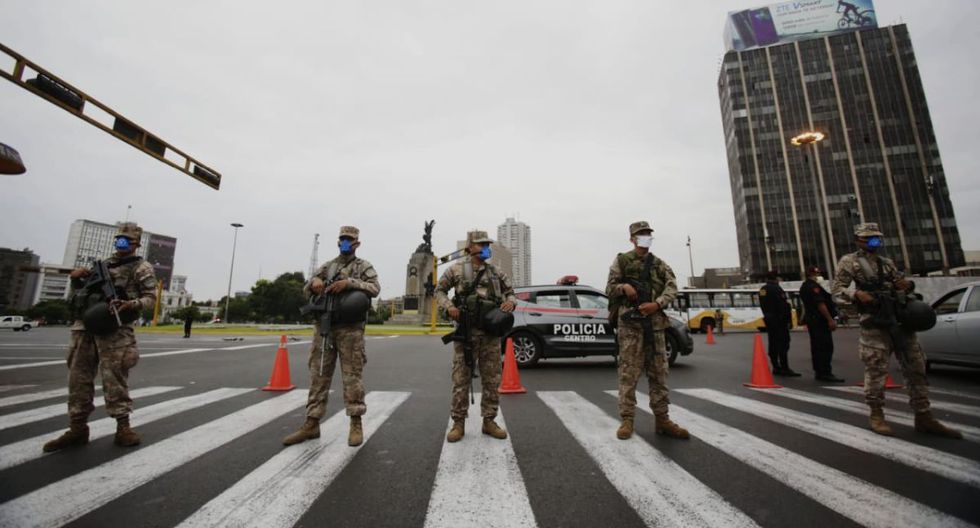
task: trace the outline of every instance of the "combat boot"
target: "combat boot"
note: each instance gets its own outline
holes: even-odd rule
[[[498,426],[492,418],[486,418],[483,420],[482,433],[497,439],[506,439],[507,435],[506,431]]]
[[[293,445],[311,439],[315,439],[320,437],[319,419],[308,417],[301,428],[283,439],[283,445],[288,446]]]
[[[618,429],[616,434],[618,439],[623,440],[629,439],[632,435],[634,430],[634,423],[632,418],[623,418],[621,425]]]
[[[128,416],[125,416],[117,418],[117,430],[115,434],[114,441],[115,445],[123,447],[129,447],[138,445],[141,441],[141,437],[130,428],[129,418]]]
[[[69,430],[64,433],[59,437],[44,444],[43,448],[43,452],[54,452],[70,446],[75,446],[87,444],[89,440],[89,428],[83,420],[82,422],[71,422]]]
[[[886,436],[894,436],[894,433],[890,426],[885,421],[882,408],[872,408],[869,420],[870,427],[872,431],[878,434]]]
[[[348,445],[353,447],[361,445],[363,442],[362,420],[360,416],[351,416],[348,441]]]
[[[688,431],[670,420],[667,414],[659,414],[655,416],[655,429],[656,433],[674,438],[683,439],[689,439],[690,435]]]
[[[927,433],[954,439],[963,439],[962,432],[947,427],[932,416],[931,411],[915,414],[915,431],[920,432]]]
[[[455,420],[451,429],[448,434],[446,438],[448,442],[452,443],[461,440],[465,433],[464,420]]]

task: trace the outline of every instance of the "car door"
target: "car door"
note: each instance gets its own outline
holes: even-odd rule
[[[581,333],[587,336],[585,344],[600,351],[606,351],[611,352],[616,350],[616,339],[614,331],[609,323],[608,299],[603,293],[596,291],[579,289],[574,291],[574,304],[580,311],[579,316]]]
[[[977,345],[980,341],[980,286],[974,285],[968,291],[966,300],[961,311],[957,316],[956,324],[956,332],[957,342],[955,348],[950,351],[950,355],[961,361],[980,364],[980,352]]]
[[[956,324],[959,317],[960,307],[967,288],[960,288],[946,294],[932,305],[937,315],[937,322],[935,327],[919,334],[920,343],[927,356],[934,355],[938,356],[949,357],[957,347],[957,331]]]
[[[548,351],[557,351],[570,348],[574,343],[567,340],[566,335],[578,320],[578,310],[572,307],[571,292],[566,288],[556,288],[547,290],[541,290],[534,293],[526,309],[527,324],[535,330],[537,334],[541,336]]]

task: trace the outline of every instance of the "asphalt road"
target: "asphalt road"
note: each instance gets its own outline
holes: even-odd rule
[[[757,391],[742,387],[750,372],[753,334],[719,335],[713,347],[695,335],[695,354],[681,358],[670,373],[672,417],[693,432],[692,441],[678,441],[655,435],[651,415],[638,412],[637,435],[627,442],[617,441],[616,367],[610,358],[547,361],[519,373],[528,393],[502,396],[501,415],[511,438],[502,442],[480,435],[478,413],[472,411],[464,441],[450,445],[443,440],[448,426],[450,352],[436,337],[368,337],[365,385],[369,394],[365,444],[358,449],[346,446],[346,416],[325,419],[321,440],[283,449],[280,440],[303,422],[309,344],[303,340],[288,343],[294,392],[276,393],[256,390],[267,383],[279,341],[271,336],[228,341],[219,336],[139,335],[142,358],[130,376],[131,389],[140,391],[132,421],[145,440],[139,448],[123,449],[112,445],[111,423],[102,422],[103,435],[86,446],[41,457],[41,444],[65,428],[66,329],[42,328],[27,333],[0,333],[0,526],[336,526],[685,526],[818,526],[887,525],[952,526],[980,523],[980,371],[939,366],[931,375],[936,416],[964,426],[969,438],[959,441],[923,436],[908,425],[908,405],[890,400],[886,412],[898,434],[893,440],[869,434],[861,395],[851,386],[862,378],[854,329],[837,333],[835,369],[851,389],[834,390],[812,380],[806,333],[794,332],[790,362],[804,377],[779,380],[786,389]],[[343,412],[338,373],[328,408],[328,418]],[[100,406],[92,416],[93,428],[106,415]]]

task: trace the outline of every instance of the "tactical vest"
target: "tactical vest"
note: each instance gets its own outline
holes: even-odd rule
[[[474,270],[472,261],[468,259],[462,263],[462,279],[458,287],[459,296],[461,297],[459,307],[465,310],[478,321],[482,320],[482,315],[502,304],[502,289],[499,276],[492,264],[484,263],[485,269],[482,275],[478,271]],[[481,285],[484,281],[489,280],[489,286],[486,297],[481,297],[478,291],[480,284],[475,283],[478,274]]]
[[[621,272],[624,279],[634,280],[648,284],[653,297],[652,299],[641,300],[644,302],[652,302],[663,293],[666,286],[667,279],[662,273],[662,261],[654,255],[649,253],[648,254],[653,260],[648,277],[643,277],[644,259],[640,257],[634,252],[619,254],[618,258]]]

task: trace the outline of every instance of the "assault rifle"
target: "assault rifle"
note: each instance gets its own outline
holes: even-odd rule
[[[119,326],[123,325],[118,311],[114,305],[116,301],[125,300],[117,292],[114,285],[113,280],[109,272],[109,268],[105,261],[98,260],[94,262],[89,274],[86,279],[83,287],[86,297],[93,294],[99,294],[109,304],[109,310],[114,316]]]
[[[903,291],[899,291],[892,285],[887,283],[882,276],[867,281],[855,280],[857,289],[871,294],[874,298],[873,302],[858,304],[859,312],[867,314],[871,316],[860,324],[864,327],[880,329],[887,333],[892,342],[895,354],[903,360],[906,352],[907,337],[900,324],[899,315],[905,308],[908,301],[917,298],[911,294]]]
[[[652,359],[650,350],[654,349],[654,331],[652,321],[650,316],[642,314],[639,309],[639,306],[644,303],[653,302],[653,293],[651,289],[650,284],[645,281],[632,280],[624,277],[622,282],[631,286],[637,291],[637,299],[634,306],[623,317],[628,321],[635,321],[639,322],[643,331],[643,342],[645,354],[645,366],[649,365]],[[653,257],[648,254],[644,260],[644,264],[642,277],[649,277],[652,269]]]
[[[473,395],[473,386],[472,379],[476,377],[475,368],[475,362],[471,330],[472,322],[469,311],[460,302],[457,307],[460,311],[456,326],[454,331],[441,337],[443,344],[448,344],[452,342],[458,342],[462,344],[464,363],[469,371],[469,391],[471,403],[475,403]]]
[[[320,329],[319,333],[321,340],[320,375],[323,376],[324,357],[327,350],[332,350],[333,346],[331,338],[331,327],[334,311],[336,307],[337,296],[331,293],[326,293],[326,285],[322,293],[311,296],[307,305],[300,308],[300,313],[303,315],[312,314],[320,320]]]

